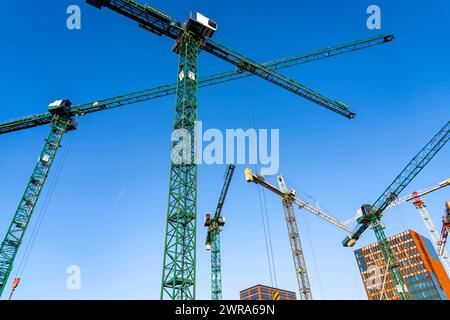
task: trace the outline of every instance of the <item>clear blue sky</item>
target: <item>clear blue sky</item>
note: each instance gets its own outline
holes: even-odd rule
[[[249,110],[254,110],[256,128],[280,128],[281,169],[291,183],[312,195],[340,219],[350,219],[362,203],[372,203],[412,157],[450,117],[450,80],[449,65],[450,2],[442,1],[376,1],[382,10],[382,33],[395,33],[396,40],[389,44],[282,71],[300,82],[332,98],[346,101],[358,116],[350,121],[257,78],[251,78],[200,90],[199,117],[207,128],[249,128]],[[62,145],[73,142],[15,298],[20,299],[159,299],[168,183],[170,141],[175,97],[168,97],[133,106],[79,118],[79,130],[68,134]],[[59,1],[45,0],[33,5],[15,1],[4,3],[0,14],[1,120],[45,112],[49,101],[68,97],[76,104],[172,82],[176,80],[177,58],[171,51],[172,41],[144,31],[134,23],[106,9],[99,11],[81,1]],[[190,10],[201,12],[219,22],[216,40],[261,62],[381,33],[365,28],[367,1],[246,1],[154,0],[150,3],[183,21]],[[224,210],[228,225],[222,233],[224,298],[237,299],[240,290],[258,283],[270,284],[257,191],[257,187],[244,182],[242,166],[238,166]],[[366,299],[352,250],[340,245],[345,233],[305,212],[297,210],[314,297],[328,299]],[[22,194],[49,129],[42,127],[1,136],[0,234],[2,239]],[[197,290],[198,299],[210,299],[210,256],[204,249],[203,214],[215,208],[222,184],[225,165],[199,167]],[[266,192],[279,287],[297,291],[292,261],[281,204],[277,197]],[[447,145],[406,189],[404,193],[432,186],[449,176],[449,149]],[[384,217],[389,236],[409,227],[427,236],[426,229],[412,205],[406,205]],[[439,221],[450,190],[442,190],[427,197],[428,208],[435,221]],[[82,30],[70,31],[65,27],[66,7],[76,3],[82,8]],[[82,290],[73,292],[66,288],[66,267],[73,264],[80,265],[82,273]],[[203,52],[199,71],[204,75],[231,68],[225,63]],[[356,247],[374,242],[374,235],[368,231]],[[42,200],[35,213],[40,212]]]

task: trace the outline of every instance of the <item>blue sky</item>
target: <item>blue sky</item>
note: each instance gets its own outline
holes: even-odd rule
[[[291,185],[312,195],[335,216],[343,220],[350,218],[362,203],[372,203],[412,157],[449,119],[450,78],[448,57],[450,26],[448,1],[376,1],[382,11],[382,30],[367,30],[366,23],[368,1],[305,1],[283,0],[276,2],[247,0],[243,1],[155,0],[150,3],[182,21],[190,11],[200,11],[220,24],[214,39],[258,61],[266,61],[382,33],[395,33],[396,39],[392,43],[282,71],[288,75],[331,98],[345,101],[357,115],[356,119],[348,120],[257,78],[250,78],[200,90],[199,117],[205,128],[250,128],[250,112],[254,113],[256,127],[280,129],[280,167]],[[15,299],[159,299],[169,170],[170,138],[173,116],[174,96],[79,118],[79,130],[67,134],[63,146],[71,145],[43,223],[25,269]],[[176,78],[177,58],[171,51],[172,41],[144,31],[134,23],[106,9],[99,11],[81,1],[58,1],[44,0],[33,6],[15,2],[5,3],[0,14],[2,37],[0,55],[1,120],[45,112],[47,104],[59,98],[69,98],[76,104],[174,82]],[[243,167],[238,165],[224,210],[228,222],[222,234],[223,297],[237,300],[240,290],[258,283],[270,285],[257,187],[244,182]],[[366,299],[352,250],[340,246],[345,233],[303,211],[297,211],[314,297],[326,299]],[[0,229],[3,238],[48,132],[48,126],[0,136],[2,161],[0,167],[1,178]],[[225,165],[199,166],[197,298],[210,299],[210,256],[204,249],[203,214],[215,208],[223,181]],[[288,239],[280,199],[266,192],[278,284],[282,288],[297,291]],[[447,145],[406,189],[405,193],[432,186],[448,177],[449,149]],[[388,236],[409,228],[428,234],[413,205],[406,205],[385,215]],[[229,65],[203,52],[200,57],[200,71],[203,75],[230,69]],[[79,4],[82,11],[82,30],[70,31],[65,27],[66,9],[69,4]],[[436,223],[440,220],[448,189],[427,196],[428,209]],[[67,265],[81,266],[82,290],[66,289]],[[356,247],[374,242],[374,235],[368,231]],[[21,260],[24,250],[20,250],[17,261]],[[41,200],[34,217],[41,211]]]

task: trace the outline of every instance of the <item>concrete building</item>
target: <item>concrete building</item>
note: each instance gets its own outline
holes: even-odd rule
[[[261,285],[257,285],[240,291],[240,300],[296,300],[296,293],[294,292],[276,288]],[[276,298],[279,297],[279,299]]]
[[[388,242],[394,253],[396,261],[406,283],[409,292],[412,299],[417,300],[448,300],[450,297],[450,281],[446,272],[430,240],[411,230],[408,230],[388,238]],[[397,296],[390,273],[386,271],[386,265],[377,243],[375,243],[354,251],[366,292],[369,300],[390,300],[397,299]]]

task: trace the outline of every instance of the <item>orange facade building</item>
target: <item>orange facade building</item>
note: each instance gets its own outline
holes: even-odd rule
[[[294,292],[280,289],[261,285],[257,285],[240,291],[240,300],[296,300],[296,293]]]
[[[411,230],[408,230],[388,238],[389,245],[393,251],[397,264],[406,284],[409,293],[412,299],[417,300],[446,300],[450,299],[450,281],[446,272],[430,240]],[[369,300],[390,300],[397,299],[397,294],[391,276],[386,270],[386,264],[376,242],[355,251],[355,256],[359,267],[362,280]]]

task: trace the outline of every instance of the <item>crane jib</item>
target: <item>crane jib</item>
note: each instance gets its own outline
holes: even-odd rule
[[[378,35],[378,36],[366,38],[350,42],[300,54],[285,58],[275,60],[264,63],[263,65],[269,68],[276,70],[294,66],[359,50],[372,47],[381,44],[386,43],[386,38],[393,39],[393,35]],[[176,83],[157,87],[125,94],[78,105],[72,107],[72,116],[81,116],[100,111],[108,110],[119,107],[127,106],[152,99],[175,94],[176,90]],[[21,118],[21,119],[0,123],[0,134],[12,132],[49,124],[52,118],[51,113],[46,113],[39,115],[34,115]],[[248,72],[244,72],[236,70],[214,74],[199,79],[199,87],[206,87],[254,75]]]
[[[378,222],[381,217],[382,217],[384,209],[397,198],[400,193],[429,162],[450,139],[450,121],[448,121],[432,138],[413,158],[371,207],[373,217],[366,220]],[[368,227],[368,222],[357,227],[355,231],[344,239],[342,243],[345,246],[353,246],[363,233]]]

